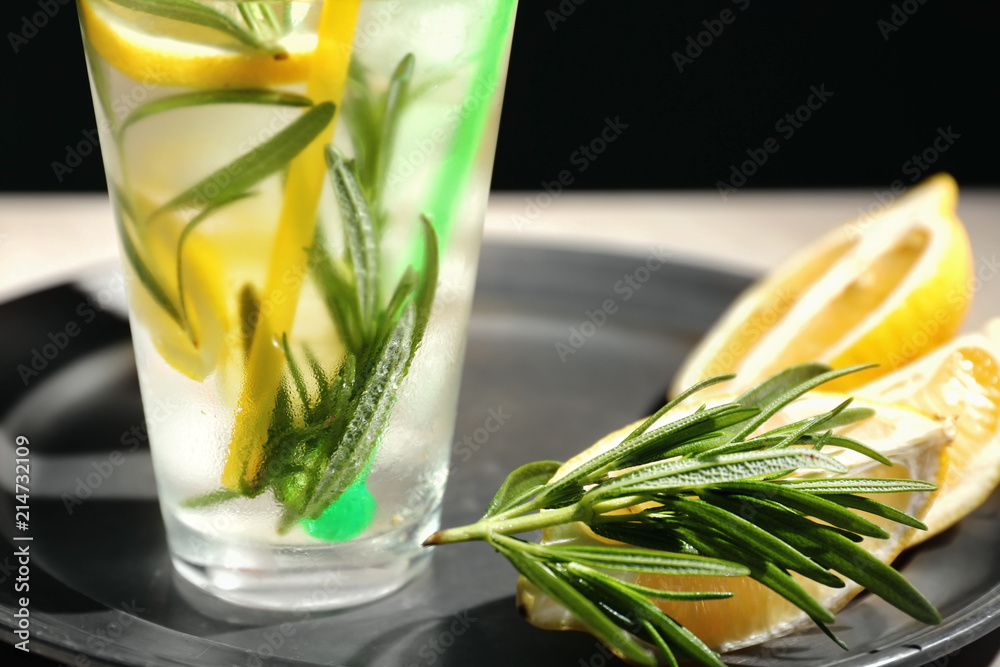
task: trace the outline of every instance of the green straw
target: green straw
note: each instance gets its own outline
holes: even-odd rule
[[[462,107],[465,114],[459,121],[442,165],[439,169],[427,200],[422,209],[431,217],[442,247],[446,246],[454,225],[457,208],[467,185],[486,125],[490,115],[490,100],[486,99],[475,102],[472,92],[481,82],[493,80],[500,86],[501,71],[517,6],[516,0],[499,0],[486,42],[466,100]],[[419,246],[412,251],[414,261],[418,261]]]

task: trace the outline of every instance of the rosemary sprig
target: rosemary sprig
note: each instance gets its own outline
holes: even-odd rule
[[[277,531],[285,532],[304,519],[318,519],[351,485],[364,481],[376,447],[385,430],[399,388],[422,341],[432,307],[438,278],[439,246],[434,226],[428,217],[413,215],[421,230],[417,241],[422,251],[389,291],[385,289],[379,238],[382,227],[376,218],[397,125],[403,117],[408,98],[406,92],[414,65],[413,56],[406,56],[397,68],[387,91],[380,97],[369,91],[354,91],[379,101],[378,125],[367,129],[363,142],[353,136],[355,148],[364,147],[364,155],[349,161],[340,151],[328,146],[326,154],[330,185],[341,215],[343,256],[332,257],[321,228],[317,229],[308,262],[312,277],[346,352],[338,367],[325,368],[307,346],[294,349],[285,336],[281,337],[286,369],[277,393],[264,446],[262,471],[252,487],[243,488],[243,495],[256,496],[270,489],[282,509]],[[214,174],[162,206],[161,211],[197,204],[204,208],[186,224],[178,244],[178,257],[189,234],[217,209],[250,195],[249,189],[280,168],[312,141],[333,115],[333,104],[313,105],[298,121],[251,153],[240,157],[226,169],[236,174],[209,199],[200,194]],[[233,102],[309,106],[309,100],[292,95],[264,96],[261,91],[212,92],[206,95],[175,96],[142,113],[146,115],[192,104]],[[252,286],[245,286],[239,296],[243,322],[254,321],[260,303]],[[215,491],[191,501],[190,506],[201,507],[232,499],[233,495]],[[272,20],[250,6],[243,14],[249,22]],[[253,330],[241,331],[245,352],[252,344]]]
[[[390,79],[387,89],[381,93],[375,93],[370,76],[358,60],[352,60],[349,78],[348,94],[344,108],[344,116],[350,131],[356,155],[358,180],[362,191],[370,204],[376,228],[381,229],[385,224],[387,215],[383,198],[388,184],[387,180],[399,123],[403,112],[414,95],[410,90],[415,64],[414,54],[407,54],[399,62]]]
[[[320,238],[313,249],[313,276],[335,325],[340,331],[348,352],[338,368],[325,369],[307,346],[301,349],[304,365],[284,335],[281,344],[286,361],[285,379],[278,391],[265,446],[265,459],[260,484],[246,494],[255,496],[270,488],[283,509],[277,530],[285,532],[304,519],[316,519],[353,484],[362,478],[385,428],[400,385],[421,342],[429,316],[437,281],[438,243],[432,223],[422,217],[424,257],[421,271],[409,266],[383,307],[378,305],[379,254],[366,198],[360,193],[354,165],[332,148],[328,156],[330,176],[340,206],[347,251],[342,259],[331,258]],[[189,501],[188,506],[201,507],[235,498],[220,491]],[[255,297],[249,292],[246,309],[253,310]]]
[[[685,392],[635,429],[619,445],[588,460],[557,481],[550,480],[559,462],[543,461],[528,464],[512,472],[478,522],[431,534],[425,546],[482,539],[493,546],[532,584],[565,607],[596,636],[635,665],[677,664],[677,658],[689,658],[706,665],[723,666],[717,654],[660,610],[649,598],[706,599],[707,594],[682,595],[648,589],[608,575],[607,570],[678,575],[750,576],[801,608],[832,640],[847,648],[827,626],[835,620],[789,573],[793,572],[831,587],[843,587],[849,578],[923,623],[940,623],[940,614],[902,575],[857,544],[865,537],[885,540],[890,535],[852,509],[917,528],[926,528],[918,519],[859,494],[930,491],[937,487],[922,481],[835,477],[787,478],[798,469],[843,474],[848,469],[819,449],[830,445],[845,446],[885,462],[883,457],[857,442],[831,435],[829,429],[870,417],[871,410],[850,408],[846,402],[825,413],[757,435],[760,426],[785,405],[820,384],[865,367],[835,370],[816,362],[788,368],[732,402],[707,408],[654,428],[662,416],[698,390],[732,376],[715,377]],[[578,546],[534,544],[513,536],[522,532],[576,523],[627,546]],[[648,507],[641,512],[615,512],[642,504]]]

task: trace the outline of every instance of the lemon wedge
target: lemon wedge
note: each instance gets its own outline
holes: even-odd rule
[[[909,544],[916,544],[947,529],[984,502],[1000,482],[1000,342],[989,334],[1000,332],[1000,317],[984,326],[984,332],[969,334],[958,338],[924,358],[856,391],[859,396],[909,406],[927,413],[948,418],[956,423],[956,438],[944,451],[945,474],[938,490],[932,494],[932,504],[924,520],[929,531],[914,534]]]
[[[920,184],[869,219],[857,219],[836,229],[796,254],[741,295],[693,351],[673,380],[673,394],[710,376],[736,371],[736,389],[752,387],[779,369],[805,361],[820,361],[834,367],[882,361],[881,367],[841,378],[829,384],[831,390],[846,391],[926,354],[949,340],[959,328],[971,301],[968,287],[974,263],[967,235],[955,212],[958,189],[952,177],[941,173]]]

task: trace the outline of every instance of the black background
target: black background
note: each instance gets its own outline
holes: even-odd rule
[[[896,179],[908,185],[921,173],[949,170],[963,186],[996,184],[1000,179],[995,96],[999,5],[961,0],[880,0],[851,3],[738,0],[683,2],[670,0],[520,0],[493,183],[495,189],[537,189],[567,168],[574,174],[573,189],[626,189],[713,188],[769,138],[776,138],[779,148],[748,180],[746,187],[887,187]],[[79,191],[105,189],[100,158],[93,154],[60,181],[52,169],[94,124],[74,5],[66,4],[15,53],[10,34],[24,33],[24,18],[39,11],[38,0],[6,0],[0,9],[2,75],[0,191]],[[571,159],[574,151],[599,136],[607,117],[628,125],[619,138],[581,172]],[[775,123],[807,101],[813,85],[833,94],[790,138],[775,130]],[[932,146],[938,132],[948,130],[959,138],[925,170],[904,165]],[[683,53],[702,32],[703,51],[679,72],[673,53]],[[716,36],[704,31],[728,8],[735,18]]]

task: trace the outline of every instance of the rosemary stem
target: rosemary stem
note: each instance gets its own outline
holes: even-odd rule
[[[530,531],[549,527],[578,520],[579,505],[575,504],[567,507],[505,519],[491,517],[466,526],[451,528],[434,533],[423,543],[425,546],[466,541],[485,540],[489,535],[497,533],[507,535]]]
[[[592,522],[597,515],[607,512],[626,508],[643,500],[642,496],[628,496],[598,503],[593,505],[580,503],[556,509],[511,517],[499,516],[487,518],[466,526],[451,528],[434,533],[422,544],[426,546],[467,541],[484,540],[494,534],[511,535],[579,521],[586,523]]]

